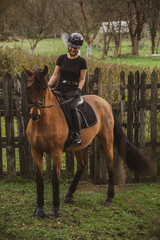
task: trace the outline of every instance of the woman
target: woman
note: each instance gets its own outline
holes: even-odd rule
[[[86,70],[87,68],[85,59],[79,56],[78,53],[80,49],[80,48],[83,44],[83,38],[81,34],[77,33],[72,33],[74,34],[71,34],[68,40],[68,53],[63,55],[60,55],[58,59],[57,58],[56,66],[54,72],[49,81],[49,86],[52,86],[58,78],[59,76],[59,80],[57,85],[55,89],[56,91],[60,91],[64,96],[64,98],[69,99],[74,98],[73,100],[69,102],[70,109],[72,117],[72,120],[74,131],[72,144],[76,146],[81,144],[81,140],[80,131],[81,129],[79,115],[77,109],[77,105],[81,95],[82,89],[85,83]]]

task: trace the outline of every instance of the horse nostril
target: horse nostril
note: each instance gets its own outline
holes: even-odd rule
[[[35,116],[34,116],[31,114],[29,114],[29,117],[33,120],[31,121],[35,121],[34,122],[39,120],[40,119],[40,115],[39,114]]]

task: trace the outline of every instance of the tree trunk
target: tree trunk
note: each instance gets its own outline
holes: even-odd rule
[[[108,54],[109,47],[112,36],[107,36],[107,34],[103,34],[103,59],[105,55],[106,57]]]
[[[156,25],[153,21],[152,26],[150,23],[150,29],[151,43],[152,43],[151,48],[151,53],[154,54],[155,52],[155,40],[157,31],[156,26]]]
[[[122,35],[120,35],[120,41],[119,46],[120,44],[119,49],[120,49],[119,56],[121,56],[122,50]]]
[[[32,48],[31,46],[30,53],[30,54],[34,54],[34,51],[36,47],[35,44]]]
[[[106,54],[107,57],[107,35],[105,33],[103,36],[103,58]]]
[[[115,48],[114,55],[117,56],[118,56],[119,47],[120,41],[119,36],[115,34],[114,39],[115,37]]]
[[[90,58],[91,56],[92,49],[92,45],[90,44],[88,44],[87,47],[87,58]]]
[[[159,36],[156,48],[156,54],[158,54],[159,43],[160,41],[160,36]]]
[[[151,49],[151,53],[154,54],[155,52],[155,36],[151,36],[151,44],[152,42]]]
[[[67,50],[68,48],[68,34],[67,33],[63,33],[62,32],[61,37],[66,48]]]
[[[132,47],[132,54],[135,55],[139,55],[139,50],[140,40],[137,40],[137,37],[131,37]]]

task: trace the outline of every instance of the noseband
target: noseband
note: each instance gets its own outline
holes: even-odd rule
[[[33,106],[31,107],[35,106],[39,108],[40,110],[42,107],[42,102],[40,101],[31,101],[29,104]]]

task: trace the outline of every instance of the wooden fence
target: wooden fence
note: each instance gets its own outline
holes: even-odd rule
[[[107,95],[107,100],[112,106],[113,110],[119,119],[130,141],[134,143],[150,156],[154,163],[155,169],[155,176],[160,175],[159,148],[158,132],[159,128],[157,113],[159,113],[160,105],[160,100],[157,96],[157,89],[160,88],[160,83],[158,83],[157,73],[153,71],[150,78],[151,79],[150,84],[147,84],[147,77],[144,71],[141,75],[138,71],[134,75],[131,71],[127,77],[123,71],[120,74],[120,85],[112,85],[112,72],[110,71],[107,84],[102,84],[101,69],[96,68],[93,75],[87,76],[85,86],[83,90],[84,95],[85,93],[97,94],[100,96]],[[32,178],[34,175],[34,166],[30,151],[30,147],[26,135],[26,129],[28,121],[28,109],[26,89],[26,76],[24,72],[20,76],[17,74],[12,78],[8,72],[0,80],[0,174],[8,173],[8,175],[13,176],[19,174],[27,178]],[[87,161],[87,165],[82,176],[82,180],[92,179],[96,183],[107,183],[107,175],[105,157],[97,137],[92,144],[85,149],[85,153]],[[116,161],[116,183],[124,183],[128,181],[138,180],[138,176],[134,176],[126,170],[115,149],[114,154]],[[75,160],[71,152],[63,155],[62,172],[66,177],[73,177],[76,168]],[[51,161],[49,156],[45,155],[46,166],[45,171],[49,175],[51,171]],[[114,102],[113,99],[116,91],[120,98],[120,102]],[[126,78],[128,78],[128,81],[126,85]],[[148,133],[149,130],[149,133],[146,137],[146,132]],[[147,117],[151,115],[151,119]]]

